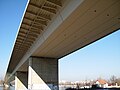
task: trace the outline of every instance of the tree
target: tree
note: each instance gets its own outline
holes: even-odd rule
[[[3,84],[5,82],[2,80],[0,80],[0,84]]]
[[[117,77],[113,75],[112,77],[111,75],[110,82],[113,84],[111,85],[115,85],[117,82]]]
[[[117,83],[120,87],[120,78],[117,78]]]

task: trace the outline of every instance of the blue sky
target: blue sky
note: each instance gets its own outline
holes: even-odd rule
[[[120,77],[120,70],[119,72],[120,66],[120,30],[116,32],[113,32],[115,33],[109,35],[104,38],[97,41],[69,55],[65,57],[60,60],[60,80],[66,80],[75,81],[89,79],[96,79],[100,77],[106,79],[108,79],[113,75],[117,76],[115,77]]]
[[[113,75],[120,76],[120,70],[119,72],[120,67],[119,62],[120,64],[120,30],[102,39],[75,52],[59,60],[59,72],[60,80],[76,81],[80,80],[91,79],[95,79],[99,77],[106,78],[108,78]],[[16,35],[25,7],[27,0],[1,0],[0,3],[0,12],[1,10],[0,19],[0,78],[3,78],[7,68],[7,66],[9,62],[13,45]]]
[[[27,1],[28,0],[0,0],[0,78],[2,78],[7,68],[7,64],[8,64],[11,52],[13,45],[14,39],[15,41],[16,34],[18,30],[19,25],[24,11]]]

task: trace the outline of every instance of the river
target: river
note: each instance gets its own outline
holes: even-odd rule
[[[0,90],[15,90],[15,88],[13,87],[8,88],[10,89],[5,89],[2,87],[0,87]]]
[[[11,87],[8,89],[2,89],[4,88],[0,86],[0,90],[15,90],[15,87]],[[93,89],[96,90],[120,90],[120,89]],[[65,88],[59,88],[59,90],[65,90]],[[92,90],[91,88],[90,90]]]

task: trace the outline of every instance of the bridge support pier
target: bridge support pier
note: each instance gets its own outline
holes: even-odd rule
[[[28,84],[28,72],[24,72],[18,71],[17,73],[16,71],[15,78],[15,90],[27,90]]]
[[[30,90],[34,89],[39,90],[54,90],[52,89],[56,90],[54,89],[58,90],[59,89],[58,84],[58,59],[46,58],[30,57],[29,59],[29,63],[28,78],[28,89]]]

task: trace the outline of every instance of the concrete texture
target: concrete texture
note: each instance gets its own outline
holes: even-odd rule
[[[26,72],[16,72],[15,79],[15,90],[27,90],[28,84],[28,73]]]
[[[28,80],[28,89],[35,89],[39,90],[37,89],[53,90],[53,88],[56,88],[58,90],[58,61],[57,59],[47,58],[41,58],[31,57],[29,60],[29,72],[28,70],[29,74],[27,75],[29,75]]]

